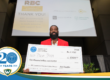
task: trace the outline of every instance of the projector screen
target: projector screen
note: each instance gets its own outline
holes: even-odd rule
[[[18,0],[17,3],[15,17],[13,27],[12,36],[49,36],[49,29],[51,25],[55,25],[58,26],[59,30],[59,36],[85,36],[83,37],[90,36],[96,36],[96,33],[93,18],[91,8],[90,0]]]

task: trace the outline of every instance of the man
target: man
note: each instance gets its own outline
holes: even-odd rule
[[[69,46],[68,42],[59,38],[58,39],[59,30],[58,32],[58,27],[56,25],[52,25],[50,28],[50,38],[46,40],[42,41],[41,40],[41,45],[46,45],[59,46]],[[29,69],[24,70],[23,68],[23,72],[27,72],[28,74],[29,70]],[[47,73],[40,73],[43,74],[49,74]]]
[[[52,25],[50,28],[50,38],[41,42],[41,45],[46,45],[59,46],[69,46],[67,41],[61,40],[63,39],[58,38],[59,30],[58,32],[58,27],[56,25]]]

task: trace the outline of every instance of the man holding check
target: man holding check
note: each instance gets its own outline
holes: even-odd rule
[[[50,38],[46,40],[42,41],[41,40],[41,45],[46,45],[59,46],[69,46],[68,42],[59,38],[58,39],[59,30],[58,32],[58,27],[56,25],[52,25],[50,28]],[[29,72],[29,69],[25,69],[25,71],[23,68],[23,72]],[[45,74],[44,72],[43,74]]]

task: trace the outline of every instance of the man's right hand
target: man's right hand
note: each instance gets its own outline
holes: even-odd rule
[[[29,69],[23,69],[23,73],[29,73]]]

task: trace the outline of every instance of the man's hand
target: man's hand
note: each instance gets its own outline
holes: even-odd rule
[[[24,69],[23,67],[23,73],[29,73],[29,69]]]

